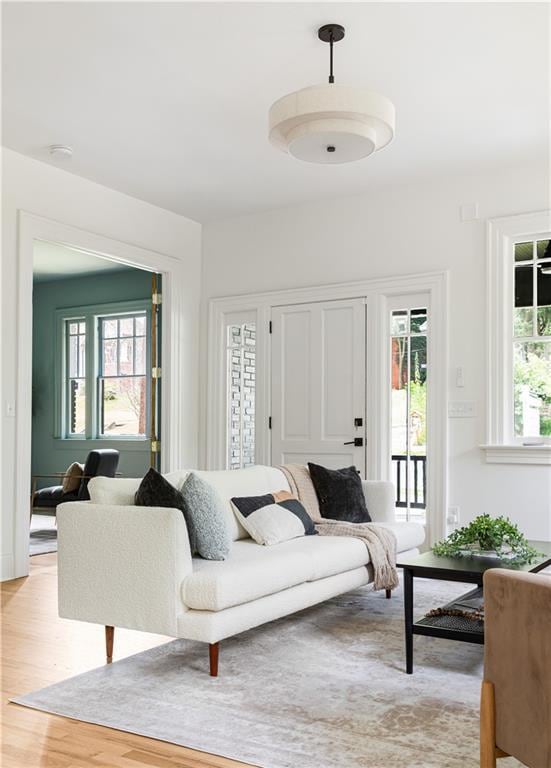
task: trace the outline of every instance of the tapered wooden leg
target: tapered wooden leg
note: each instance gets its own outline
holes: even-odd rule
[[[218,676],[219,645],[218,641],[217,643],[209,644],[210,676]]]
[[[114,639],[114,626],[105,626],[106,655],[106,660],[108,664],[112,662],[113,651]]]
[[[386,599],[391,599],[392,594],[392,590],[388,589],[385,590]]]
[[[483,681],[481,691],[480,718],[480,768],[496,768],[496,736],[495,713],[495,696],[493,683],[487,681]]]

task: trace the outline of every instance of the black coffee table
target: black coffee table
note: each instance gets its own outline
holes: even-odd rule
[[[531,545],[542,554],[531,563],[523,565],[513,565],[504,561],[475,557],[450,558],[438,556],[430,552],[415,556],[399,559],[397,566],[403,568],[404,576],[404,596],[406,659],[406,670],[409,675],[413,672],[413,634],[484,644],[484,623],[467,619],[462,621],[450,620],[440,617],[423,618],[415,622],[413,618],[413,585],[415,577],[476,584],[477,588],[455,599],[443,607],[464,609],[482,601],[483,574],[486,570],[497,567],[526,572],[537,572],[551,565],[551,542],[530,541]]]

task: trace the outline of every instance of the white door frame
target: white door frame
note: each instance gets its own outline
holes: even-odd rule
[[[225,394],[222,389],[225,380],[224,329],[227,315],[240,311],[255,312],[257,326],[256,405],[256,463],[271,464],[269,427],[270,405],[271,357],[269,325],[272,307],[340,299],[365,298],[367,309],[367,354],[368,368],[373,361],[380,375],[368,379],[366,413],[367,478],[391,480],[390,452],[388,423],[390,403],[388,380],[388,300],[395,295],[420,293],[429,294],[432,319],[428,342],[428,353],[431,363],[431,384],[428,390],[428,406],[427,462],[430,467],[427,484],[428,534],[430,543],[445,537],[448,493],[448,271],[441,271],[312,287],[217,298],[209,301],[206,443],[203,447],[207,469],[219,469],[225,467],[225,418],[223,413]]]
[[[89,232],[21,210],[18,213],[18,259],[17,362],[16,455],[15,498],[16,507],[14,553],[15,578],[28,574],[29,552],[29,503],[31,470],[32,404],[33,248],[35,240],[42,240],[68,246],[131,267],[144,268],[163,276],[163,320],[162,347],[163,375],[161,380],[162,414],[161,423],[162,445],[161,460],[163,471],[178,468],[180,464],[180,435],[184,433],[183,413],[180,403],[180,383],[183,379],[182,330],[184,270],[183,265],[177,258]]]

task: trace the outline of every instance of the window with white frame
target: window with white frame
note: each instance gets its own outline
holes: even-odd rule
[[[226,449],[226,464],[228,469],[237,469],[253,465],[255,461],[255,399],[256,377],[256,324],[250,320],[246,322],[230,322],[226,327],[226,355],[227,359],[226,396],[226,426],[227,430]]]
[[[551,464],[551,212],[541,212],[497,219],[489,222],[488,285],[488,435],[485,449],[488,462]]]
[[[149,382],[147,373],[149,355],[147,302],[132,302],[132,309],[117,311],[117,306],[84,308],[77,313],[61,312],[60,333],[62,337],[59,348],[63,351],[58,362],[61,374],[60,436],[68,438],[107,439],[146,439],[148,434],[149,412]]]
[[[515,438],[551,438],[551,239],[533,239],[514,244],[514,286],[513,331],[513,430]]]

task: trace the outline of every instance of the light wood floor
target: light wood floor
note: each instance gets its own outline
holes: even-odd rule
[[[60,619],[57,615],[57,595],[56,554],[32,557],[30,577],[2,583],[2,768],[82,768],[90,766],[116,768],[243,768],[243,764],[152,740],[35,711],[7,703],[11,696],[23,694],[104,664],[104,631],[102,627]],[[116,630],[114,660],[165,642],[168,638],[123,630]],[[208,655],[205,645],[205,674],[208,674]]]

